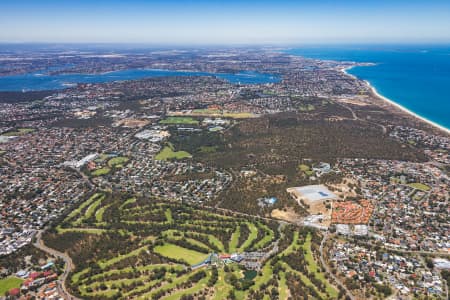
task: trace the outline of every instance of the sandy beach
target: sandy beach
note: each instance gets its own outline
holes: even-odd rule
[[[434,122],[419,115],[390,99],[382,95],[377,91],[375,87],[374,87],[366,80],[364,80],[364,81],[375,96],[406,113],[442,131],[450,135],[450,129],[447,128]],[[347,72],[350,69],[354,67],[349,67],[345,68],[339,69],[348,76],[354,79],[358,79],[357,77]]]

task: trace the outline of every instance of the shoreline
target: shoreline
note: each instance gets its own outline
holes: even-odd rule
[[[382,100],[408,114],[411,116],[416,118],[444,132],[445,133],[450,135],[450,129],[445,127],[426,118],[416,113],[396,102],[386,97],[379,93],[375,87],[371,85],[369,81],[357,78],[356,76],[349,73],[347,71],[357,66],[350,66],[352,67],[347,67],[339,69],[343,72],[343,73],[350,77],[354,79],[361,80],[367,85],[374,95]]]

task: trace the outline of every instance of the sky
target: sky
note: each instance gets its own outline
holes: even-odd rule
[[[360,43],[450,43],[450,0],[332,0],[328,1],[312,0],[279,0],[275,1],[259,0],[201,0],[197,1],[183,0],[77,0],[0,0],[0,42],[116,43],[181,44],[261,44]]]

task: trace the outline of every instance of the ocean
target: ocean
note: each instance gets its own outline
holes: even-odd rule
[[[7,76],[0,77],[0,91],[27,91],[46,90],[61,89],[76,85],[78,83],[100,83],[116,81],[133,80],[156,77],[171,76],[214,76],[225,80],[231,83],[252,84],[273,83],[281,80],[275,75],[244,71],[235,74],[227,73],[217,73],[197,72],[170,70],[146,69],[129,69],[98,74],[69,74],[47,75],[45,71],[30,73],[30,74]]]
[[[409,45],[379,45],[375,46],[306,47],[291,49],[286,52],[290,54],[319,59],[361,62],[371,62],[376,64],[375,66],[357,67],[348,70],[349,73],[361,79],[366,80],[383,96],[424,118],[445,127],[450,130],[450,45],[443,46]]]

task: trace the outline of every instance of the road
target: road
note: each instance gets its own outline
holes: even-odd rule
[[[65,266],[63,274],[60,277],[57,282],[58,291],[65,299],[70,300],[82,300],[70,294],[66,287],[65,283],[67,278],[69,274],[74,268],[74,266],[71,258],[67,255],[54,249],[48,247],[43,243],[42,239],[42,235],[43,231],[41,230],[37,233],[35,242],[33,245],[37,248],[55,257],[60,258],[65,262]]]
[[[387,251],[396,252],[406,254],[422,255],[420,256],[427,255],[431,255],[435,257],[450,257],[450,253],[446,252],[429,251],[415,250],[407,250],[390,247],[388,247],[384,245],[380,245],[373,243],[369,241],[369,242],[358,241],[358,244],[371,247],[379,247],[386,250]]]
[[[387,133],[387,129],[384,125],[369,121],[368,120],[359,118],[353,109],[347,105],[341,102],[337,101],[335,101],[337,104],[345,108],[351,112],[353,120],[356,121],[360,121],[375,125],[376,126],[380,127],[382,129],[383,135]]]
[[[332,277],[337,284],[344,289],[346,293],[349,297],[351,300],[355,300],[356,299],[353,295],[345,286],[332,272],[329,267],[325,262],[324,258],[323,257],[323,247],[328,237],[328,232],[325,232],[319,248],[320,256],[320,261],[322,265],[325,269],[328,274]]]

